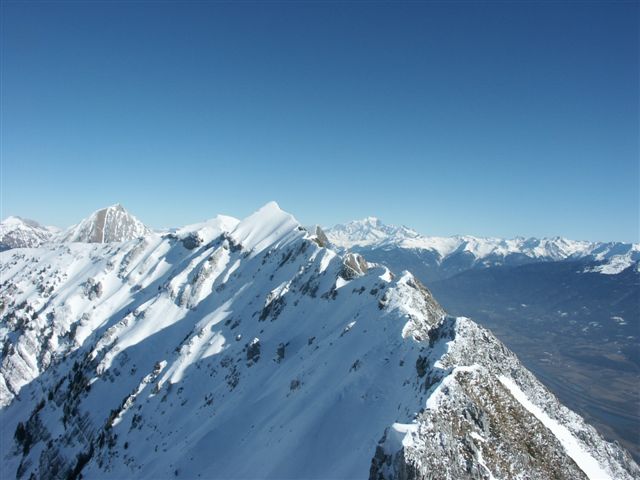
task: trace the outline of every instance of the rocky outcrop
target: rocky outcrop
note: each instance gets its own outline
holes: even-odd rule
[[[370,479],[406,479],[463,478],[482,479],[519,477],[525,471],[526,478],[542,480],[552,478],[631,479],[640,477],[640,470],[628,454],[615,445],[602,442],[597,432],[577,415],[567,409],[521,365],[515,356],[489,332],[467,319],[447,317],[429,332],[430,353],[421,368],[426,372],[424,387],[429,392],[425,408],[411,424],[395,424],[387,429],[381,439],[371,463]],[[443,356],[437,356],[432,353],[446,350]]]
[[[247,345],[246,352],[246,357],[247,365],[251,365],[255,363],[259,360],[261,351],[261,346],[259,338],[255,338]]]
[[[344,256],[343,263],[343,267],[339,275],[346,280],[351,280],[357,277],[365,274],[368,270],[368,265],[364,257],[358,254],[352,253],[348,253]]]
[[[120,242],[131,240],[148,235],[152,232],[150,228],[145,225],[124,209],[122,205],[116,204],[109,207],[95,211],[92,215],[87,218],[77,225],[72,227],[60,236],[59,240],[65,242],[103,243]]]

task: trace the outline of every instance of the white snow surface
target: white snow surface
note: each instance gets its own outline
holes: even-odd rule
[[[303,236],[303,230],[292,215],[281,210],[277,203],[272,201],[268,203],[256,212],[239,223],[230,235],[245,248],[251,251],[252,255],[256,255],[269,246],[281,246],[294,239]]]
[[[602,264],[594,267],[588,268],[584,271],[591,272],[596,272],[608,275],[615,275],[620,273],[635,264],[637,264],[637,268],[640,269],[640,264],[637,263],[640,259],[640,244],[633,244],[630,250],[620,253],[616,253],[612,255],[608,255],[609,252],[598,252],[596,255],[597,260],[602,261]]]
[[[183,238],[192,233],[196,233],[204,243],[209,243],[223,232],[231,232],[241,221],[231,216],[219,215],[214,218],[206,221],[182,227],[175,230],[176,235]]]

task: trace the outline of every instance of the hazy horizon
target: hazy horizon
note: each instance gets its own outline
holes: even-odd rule
[[[461,236],[469,236],[481,238],[497,238],[512,239],[518,237],[531,238],[529,237],[542,238],[562,237],[561,235],[514,235],[510,236],[482,235],[477,235],[467,232],[462,232],[443,234],[439,234],[421,231],[411,225],[388,222],[374,214],[363,217],[350,219],[342,222],[336,222],[325,224],[321,224],[311,221],[302,221],[296,214],[296,212],[282,207],[276,200],[270,200],[277,203],[281,209],[294,216],[301,224],[306,226],[321,225],[322,228],[328,228],[353,222],[366,220],[370,218],[374,218],[378,220],[383,224],[389,226],[403,226],[411,229],[424,236],[444,237]],[[193,222],[186,222],[174,224],[160,225],[153,225],[146,222],[120,202],[115,202],[121,204],[126,210],[148,226],[157,231],[162,231],[198,223],[213,219],[218,215],[230,216],[241,220],[258,210],[262,205],[257,206],[255,209],[243,215],[233,215],[226,212],[217,212],[217,213]],[[64,230],[77,224],[95,212],[89,212],[84,217],[69,225],[57,225],[41,222],[37,219],[27,217],[20,215],[10,215],[2,217],[2,222],[9,217],[18,217],[23,220],[34,221],[43,226],[54,227]],[[563,237],[572,240],[582,241],[601,242],[605,243],[610,242],[639,243],[635,242],[616,239],[587,239]],[[105,208],[112,205],[105,205]]]

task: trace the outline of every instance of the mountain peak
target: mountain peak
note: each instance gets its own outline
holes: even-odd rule
[[[38,222],[16,216],[9,216],[0,223],[0,251],[15,248],[26,248],[37,247],[52,237],[53,233],[53,229],[42,226]]]
[[[272,211],[282,211],[281,207],[279,205],[276,201],[273,200],[268,202],[258,209],[258,212],[265,210]]]
[[[298,232],[297,236],[302,235],[299,222],[290,214],[282,210],[275,201],[271,201],[240,222],[233,231],[231,235],[233,239],[247,249],[257,253],[274,244],[280,244],[288,239],[296,232]]]
[[[12,225],[24,223],[24,219],[20,217],[16,216],[9,216],[2,220],[1,225]]]
[[[327,235],[333,244],[341,247],[348,248],[356,246],[363,246],[378,245],[388,242],[399,242],[420,236],[415,231],[404,226],[388,225],[384,223],[378,218],[374,216],[370,216],[363,219],[354,221],[341,225],[337,225],[327,230]]]
[[[38,227],[45,228],[39,223],[33,220],[24,218],[17,216],[10,216],[5,218],[0,224],[1,226],[6,227],[20,225],[27,225],[33,227]]]
[[[118,202],[105,208],[107,210],[111,210],[126,211],[126,210],[121,203]]]
[[[62,237],[62,241],[94,243],[103,243],[127,241],[151,233],[151,229],[141,222],[124,208],[120,203],[116,204],[94,211],[91,215],[78,224],[72,227],[65,232]]]

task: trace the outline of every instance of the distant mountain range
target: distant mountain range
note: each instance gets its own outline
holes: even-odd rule
[[[561,237],[547,238],[529,238],[517,237],[512,239],[490,238],[467,236],[438,237],[422,235],[405,226],[386,225],[373,216],[363,219],[325,229],[329,240],[338,247],[355,251],[388,251],[399,249],[415,257],[417,261],[430,270],[429,275],[439,279],[453,275],[470,268],[479,268],[501,265],[521,265],[527,263],[568,260],[582,260],[594,263],[593,270],[605,274],[616,274],[632,266],[637,267],[640,260],[640,244],[617,242],[593,242],[569,240]]]
[[[582,260],[593,262],[592,271],[607,274],[616,274],[631,266],[638,268],[640,257],[640,244],[617,242],[594,242],[570,240],[561,237],[545,238],[529,238],[519,237],[507,239],[460,235],[448,237],[425,236],[408,227],[383,224],[376,216],[325,229],[329,241],[338,248],[362,251],[400,249],[420,258],[420,262],[434,270],[430,273],[437,278],[449,276],[471,268],[501,265],[517,265],[545,261]],[[150,234],[153,230],[124,209],[122,205],[116,204],[96,211],[78,224],[63,231],[56,227],[44,227],[35,221],[13,216],[0,222],[0,249],[35,247],[48,241],[101,243],[122,242]]]

